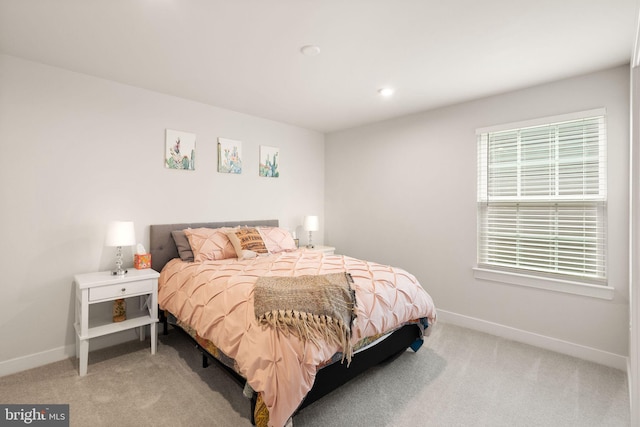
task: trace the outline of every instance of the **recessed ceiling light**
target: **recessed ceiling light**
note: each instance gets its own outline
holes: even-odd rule
[[[319,54],[320,53],[320,49],[318,46],[314,45],[304,45],[300,50],[304,55],[309,56],[315,56]]]
[[[389,97],[393,95],[394,91],[392,88],[385,87],[387,88],[382,88],[378,90],[378,92],[381,96],[385,97]]]

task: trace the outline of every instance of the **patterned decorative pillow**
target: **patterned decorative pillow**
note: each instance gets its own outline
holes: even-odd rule
[[[293,251],[297,249],[294,239],[288,230],[278,227],[256,227],[261,235],[269,253],[276,253],[288,251]]]
[[[227,233],[228,238],[235,250],[235,255],[240,259],[246,259],[245,255],[242,251],[250,251],[259,254],[269,253],[267,249],[260,233],[256,228],[250,227],[242,227]]]
[[[232,228],[224,227],[215,229],[207,228],[185,229],[184,232],[188,239],[192,250],[194,254],[194,261],[199,262],[213,260],[219,260],[236,257],[235,249],[227,236],[228,232],[233,230]]]

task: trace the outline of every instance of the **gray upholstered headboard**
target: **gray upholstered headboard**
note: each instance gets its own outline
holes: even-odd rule
[[[156,271],[160,272],[166,263],[172,259],[178,257],[178,251],[172,236],[171,232],[175,230],[182,230],[188,228],[198,228],[203,227],[212,228],[241,226],[245,225],[250,226],[279,226],[279,220],[253,220],[251,221],[229,221],[221,222],[199,223],[166,224],[154,225],[150,225],[150,248],[152,267]]]

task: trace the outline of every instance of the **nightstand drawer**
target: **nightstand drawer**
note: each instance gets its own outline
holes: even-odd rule
[[[143,281],[127,282],[119,284],[89,288],[89,301],[94,301],[113,298],[124,298],[128,296],[152,291],[153,287],[153,280],[141,280]]]

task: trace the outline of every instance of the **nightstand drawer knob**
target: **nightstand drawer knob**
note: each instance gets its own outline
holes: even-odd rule
[[[126,288],[122,288],[121,291],[123,293],[127,292],[126,291]]]

